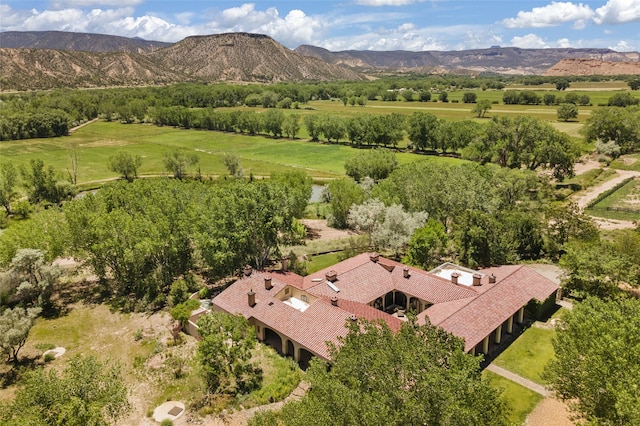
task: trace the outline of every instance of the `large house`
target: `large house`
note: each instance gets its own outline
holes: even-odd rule
[[[288,355],[305,365],[313,355],[328,360],[327,342],[338,343],[338,337],[347,335],[346,322],[360,318],[385,321],[393,330],[398,330],[406,319],[405,313],[410,310],[415,311],[419,323],[429,322],[463,339],[466,351],[472,353],[487,353],[507,335],[513,332],[515,323],[523,323],[526,309],[532,315],[554,304],[558,285],[529,267],[522,265],[504,266],[476,271],[448,263],[428,272],[384,258],[375,253],[365,253],[346,260],[326,269],[304,277],[285,271],[270,272],[256,271],[246,268],[243,276],[212,300],[211,309],[236,314],[242,314],[256,329],[258,338],[275,347],[281,354]],[[193,331],[198,316],[204,313],[203,309],[192,317],[190,327]]]

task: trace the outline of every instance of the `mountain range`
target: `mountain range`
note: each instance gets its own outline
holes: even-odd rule
[[[232,33],[203,36],[192,36],[173,44],[107,35],[52,31],[40,32],[14,32],[0,32],[0,85],[2,90],[29,90],[59,87],[92,87],[165,84],[190,81],[207,83],[220,81],[239,82],[254,82],[364,80],[377,73],[392,72],[478,74],[484,73],[525,74],[543,75],[552,69],[552,75],[584,74],[590,71],[594,74],[640,74],[640,54],[636,52],[621,53],[608,49],[525,49],[505,47],[459,51],[348,51],[332,52],[322,48],[306,45],[290,50],[266,35],[242,33]],[[567,66],[559,65],[568,60],[579,61]],[[580,73],[577,63],[586,71]]]

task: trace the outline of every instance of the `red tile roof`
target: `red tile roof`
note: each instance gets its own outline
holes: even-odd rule
[[[403,264],[381,257],[375,263],[366,252],[303,278],[293,273],[277,273],[253,272],[251,276],[240,279],[225,290],[213,300],[213,305],[230,313],[240,313],[247,318],[254,318],[324,358],[328,357],[326,341],[338,343],[338,336],[346,335],[345,323],[352,314],[369,320],[382,319],[395,331],[401,327],[401,320],[367,305],[377,299],[394,290],[419,298],[434,305],[419,314],[418,319],[421,323],[428,318],[431,323],[465,339],[466,351],[472,348],[532,299],[543,301],[557,290],[558,285],[526,266],[507,266],[483,270],[482,285],[475,287],[453,284],[449,281],[416,268],[408,267],[409,276],[405,278]],[[318,297],[303,313],[274,297],[285,286],[293,286]],[[336,280],[331,284],[340,290],[337,292],[328,285],[325,274],[335,270]],[[256,306],[248,306],[247,293],[250,289],[255,292]],[[265,290],[264,277],[268,275],[272,278],[273,289]],[[488,284],[488,278],[493,273],[496,277],[496,284]],[[338,306],[333,306],[330,301],[332,295],[338,298]]]

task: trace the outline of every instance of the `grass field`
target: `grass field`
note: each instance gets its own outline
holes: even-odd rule
[[[502,390],[502,399],[510,407],[511,411],[509,417],[510,424],[515,425],[523,425],[528,415],[543,398],[541,395],[510,380],[486,370],[481,373],[490,380],[491,386]]]
[[[552,329],[545,329],[530,327],[520,336],[501,354],[494,361],[495,364],[523,377],[527,378],[539,384],[544,384],[541,374],[547,363],[554,357],[554,352],[552,340],[556,332]]]
[[[127,125],[110,122],[95,122],[66,137],[2,142],[0,146],[0,158],[13,160],[16,165],[27,164],[32,159],[39,158],[58,170],[67,170],[69,166],[69,148],[76,143],[79,161],[78,182],[83,183],[119,177],[108,169],[108,159],[117,150],[127,150],[142,157],[144,161],[138,171],[139,175],[166,174],[162,161],[164,153],[174,149],[181,149],[199,156],[198,166],[192,168],[192,174],[198,167],[204,176],[224,175],[228,172],[220,160],[225,153],[232,152],[239,156],[245,175],[267,176],[276,171],[304,169],[311,177],[323,179],[344,176],[343,161],[357,152],[354,148],[340,144],[315,143],[300,139],[281,139],[197,130],[188,130],[148,125]],[[421,160],[445,162],[460,162],[457,158],[428,156],[399,152],[397,157],[400,164]]]

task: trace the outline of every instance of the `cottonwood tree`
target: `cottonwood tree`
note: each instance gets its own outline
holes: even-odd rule
[[[474,106],[471,111],[472,113],[476,114],[478,118],[484,118],[487,112],[491,109],[492,105],[490,100],[486,99],[480,99]]]
[[[115,423],[129,411],[130,407],[127,397],[128,391],[118,364],[104,364],[92,357],[75,356],[62,371],[39,368],[27,374],[13,401],[0,419],[8,424],[23,425],[55,425],[82,426],[86,425],[105,426]]]
[[[17,187],[19,176],[18,170],[11,161],[5,161],[0,164],[0,203],[5,209],[7,214],[11,214],[11,202],[18,196]]]
[[[576,105],[572,103],[563,103],[558,107],[557,112],[558,119],[566,122],[570,120],[576,119],[578,116],[578,109]]]
[[[142,163],[142,157],[138,154],[134,154],[128,151],[118,151],[109,158],[109,170],[121,174],[123,178],[129,182],[132,182],[137,176],[137,171]]]
[[[448,240],[445,227],[439,222],[433,219],[429,219],[425,224],[414,232],[407,244],[406,256],[403,259],[403,263],[407,263],[421,268],[427,270],[431,269],[442,263],[446,250]]]
[[[640,147],[640,107],[604,107],[595,109],[586,120],[581,132],[585,139],[590,142],[599,141],[606,143],[613,140],[621,149],[622,153],[627,153],[632,152]]]
[[[365,199],[365,190],[351,179],[334,179],[327,185],[326,196],[326,200],[329,204],[330,214],[328,221],[331,226],[342,229],[348,226],[347,218],[352,205],[357,205],[363,203]]]
[[[376,181],[384,179],[398,166],[398,161],[395,153],[387,149],[373,149],[369,150],[362,150],[347,159],[344,164],[346,174],[358,182],[363,178],[368,176]]]
[[[245,175],[242,167],[240,163],[240,159],[239,156],[233,153],[224,153],[222,158],[222,162],[229,172],[230,175],[237,178],[241,178]]]
[[[0,303],[4,300],[12,302],[20,302],[28,306],[36,305],[39,306],[47,306],[56,283],[61,274],[60,268],[46,263],[43,251],[34,249],[19,249],[12,260],[7,271],[0,273]]]
[[[376,426],[419,424],[450,426],[479,424],[488,425],[506,425],[508,410],[495,389],[488,385],[480,373],[480,358],[464,353],[464,341],[430,324],[419,325],[412,318],[395,333],[384,322],[353,321],[348,324],[348,334],[336,345],[330,344],[330,365],[315,358],[306,374],[312,388],[301,400],[285,404],[279,417],[284,425],[365,425]]]
[[[239,394],[245,394],[256,388],[262,381],[262,370],[255,364],[251,362],[251,352],[257,341],[254,329],[242,315],[231,315],[226,313],[214,311],[208,314],[201,316],[197,323],[199,333],[202,339],[198,344],[198,357],[202,369],[204,373],[208,391],[214,393]]]
[[[38,307],[25,309],[21,307],[16,307],[12,309],[5,309],[0,318],[0,350],[2,354],[7,356],[7,362],[13,361],[17,363],[19,350],[24,346],[30,331],[42,309]]]
[[[439,123],[438,119],[431,113],[415,112],[407,118],[406,127],[409,139],[412,143],[415,150],[423,150],[427,148],[436,149],[437,145],[437,139]]]
[[[188,168],[193,165],[197,164],[200,158],[194,153],[185,153],[177,149],[164,153],[163,160],[166,171],[172,172],[174,177],[180,180],[186,177]]]
[[[52,203],[58,203],[73,196],[75,191],[72,185],[67,182],[62,181],[58,172],[51,166],[45,167],[44,161],[40,159],[31,159],[29,165],[21,168],[22,180],[31,203],[47,202]]]
[[[640,395],[638,391],[640,372],[640,308],[640,301],[631,298],[606,301],[591,297],[578,304],[562,319],[554,342],[555,356],[550,362],[544,374],[550,388],[563,400],[567,401],[572,411],[591,424],[614,425],[627,425],[640,424]]]

